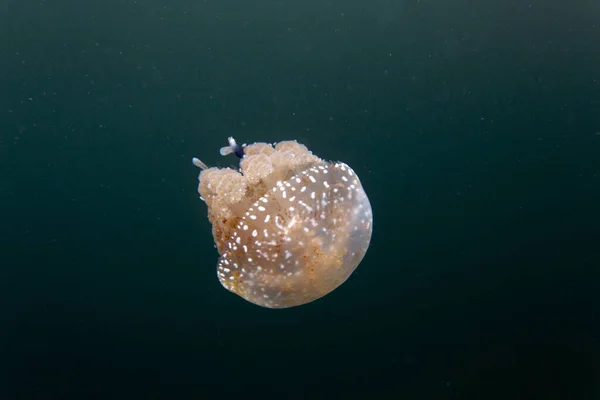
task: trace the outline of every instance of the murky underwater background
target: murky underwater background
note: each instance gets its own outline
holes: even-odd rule
[[[435,1],[431,0],[313,1],[148,1],[1,0],[0,41],[0,399],[149,399],[233,398],[578,399],[600,399],[600,231],[600,8],[596,1]],[[212,165],[235,166],[235,160],[217,154],[231,134],[241,142],[298,140],[322,158],[347,162],[359,174],[375,213],[373,238],[364,262],[345,284],[321,300],[289,310],[268,310],[252,305],[222,288],[215,274],[217,259],[204,204],[199,200],[193,155]]]

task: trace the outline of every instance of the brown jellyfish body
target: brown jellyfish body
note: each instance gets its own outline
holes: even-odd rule
[[[223,155],[234,153],[240,158],[240,170],[209,168],[196,158],[193,163],[201,168],[198,191],[206,204],[216,246],[220,255],[217,267],[218,278],[225,288],[252,303],[269,308],[286,308],[309,303],[329,293],[346,281],[362,260],[368,248],[372,232],[372,208],[358,177],[348,165],[340,162],[329,163],[312,154],[305,146],[294,141],[284,141],[273,146],[264,142],[241,147],[230,137],[230,146],[220,149]]]

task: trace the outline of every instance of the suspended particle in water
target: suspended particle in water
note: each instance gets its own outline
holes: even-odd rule
[[[274,145],[263,143],[240,146],[230,137],[228,146],[221,149],[221,155],[234,154],[240,158],[240,170],[211,168],[197,159],[192,160],[200,169],[198,192],[206,204],[216,246],[220,255],[217,267],[218,278],[225,288],[252,303],[269,308],[286,308],[309,303],[329,293],[346,281],[362,260],[368,248],[372,233],[372,211],[370,203],[358,177],[349,166],[341,162],[329,163],[312,154],[305,146],[294,141],[284,141]]]

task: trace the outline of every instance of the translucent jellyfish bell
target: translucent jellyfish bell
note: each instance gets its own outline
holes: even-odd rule
[[[221,154],[236,154],[240,159],[240,170],[209,168],[195,157],[194,164],[201,168],[198,191],[207,205],[214,238],[220,257],[217,267],[218,278],[226,289],[257,305],[270,308],[285,308],[309,303],[329,293],[345,282],[362,260],[368,248],[372,232],[372,208],[358,177],[349,166],[341,162],[329,163],[312,154],[305,146],[293,141],[283,141],[274,146],[264,143],[257,143],[247,146],[238,146],[233,138],[229,138],[229,146],[221,149]]]

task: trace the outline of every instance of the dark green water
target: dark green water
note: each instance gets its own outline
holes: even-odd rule
[[[0,10],[0,399],[192,399],[251,398],[304,399],[600,399],[600,38],[600,8],[596,1],[435,1],[431,0],[313,1],[149,1],[2,0]],[[297,139],[323,158],[346,161],[359,175],[374,207],[374,231],[370,251],[351,279],[327,297],[299,308],[273,311],[256,307],[223,289],[215,276],[217,258],[204,206],[196,191],[198,170],[190,163],[193,156],[224,166],[235,163],[217,154],[229,134],[244,142]]]

